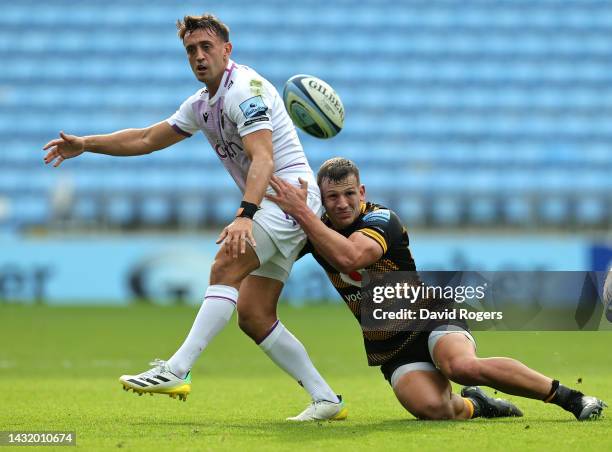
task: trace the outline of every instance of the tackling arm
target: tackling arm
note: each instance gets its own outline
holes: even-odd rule
[[[383,249],[378,243],[360,232],[355,232],[347,238],[324,224],[306,204],[307,182],[300,179],[301,189],[297,188],[277,177],[273,177],[271,183],[276,192],[276,196],[265,196],[277,203],[283,210],[294,218],[302,227],[317,252],[322,256],[338,271],[345,273],[364,268],[378,261],[383,256]]]

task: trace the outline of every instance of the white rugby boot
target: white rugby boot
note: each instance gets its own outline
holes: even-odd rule
[[[180,378],[170,371],[166,361],[156,359],[149,364],[154,367],[149,370],[136,375],[123,375],[118,379],[126,392],[130,390],[141,395],[145,393],[154,394],[164,394],[185,401],[191,390],[191,374],[190,370],[184,378]]]
[[[285,420],[299,422],[333,420],[345,420],[348,415],[348,409],[346,408],[341,396],[338,394],[339,402],[336,403],[325,400],[314,401],[302,412],[296,416],[288,418]]]

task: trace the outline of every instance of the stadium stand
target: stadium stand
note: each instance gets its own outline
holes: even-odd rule
[[[390,204],[412,226],[440,227],[609,228],[612,222],[612,2],[599,0],[484,1],[426,0],[301,1],[226,1],[214,7],[200,2],[59,0],[51,2],[1,0],[0,31],[0,199],[9,206],[0,224],[18,228],[55,223],[103,227],[197,227],[227,223],[235,211],[240,195],[202,136],[183,141],[175,148],[139,158],[121,159],[92,155],[65,163],[57,172],[43,166],[41,146],[61,130],[77,134],[102,133],[129,127],[141,127],[170,116],[197,87],[174,28],[175,19],[208,7],[231,26],[235,60],[254,67],[280,89],[286,79],[297,73],[312,73],[328,81],[340,93],[346,108],[346,127],[338,137],[325,142],[301,135],[313,168],[330,156],[343,155],[358,162],[371,198]],[[69,207],[55,201],[58,196],[73,200]]]

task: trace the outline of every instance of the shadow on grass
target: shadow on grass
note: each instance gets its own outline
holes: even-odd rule
[[[562,424],[578,421],[567,420],[503,419],[483,419],[475,422],[461,421],[425,421],[408,418],[404,419],[389,419],[371,422],[366,419],[358,421],[334,422],[327,421],[316,423],[295,423],[284,421],[276,421],[254,420],[250,422],[242,422],[234,423],[217,420],[206,420],[194,422],[166,421],[156,420],[133,422],[133,426],[171,426],[176,428],[188,427],[194,435],[210,436],[233,435],[255,438],[277,439],[286,442],[307,442],[323,440],[332,438],[339,440],[364,437],[374,434],[420,434],[441,431],[446,433],[454,431],[480,430],[487,425],[495,425],[496,430],[504,425],[514,428],[518,427],[522,428],[530,422],[551,422]]]

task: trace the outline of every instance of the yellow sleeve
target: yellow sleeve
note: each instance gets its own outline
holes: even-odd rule
[[[383,250],[383,254],[387,252],[388,246],[386,241],[382,235],[378,232],[373,229],[369,228],[363,228],[356,231],[360,232],[376,241],[381,247]]]

